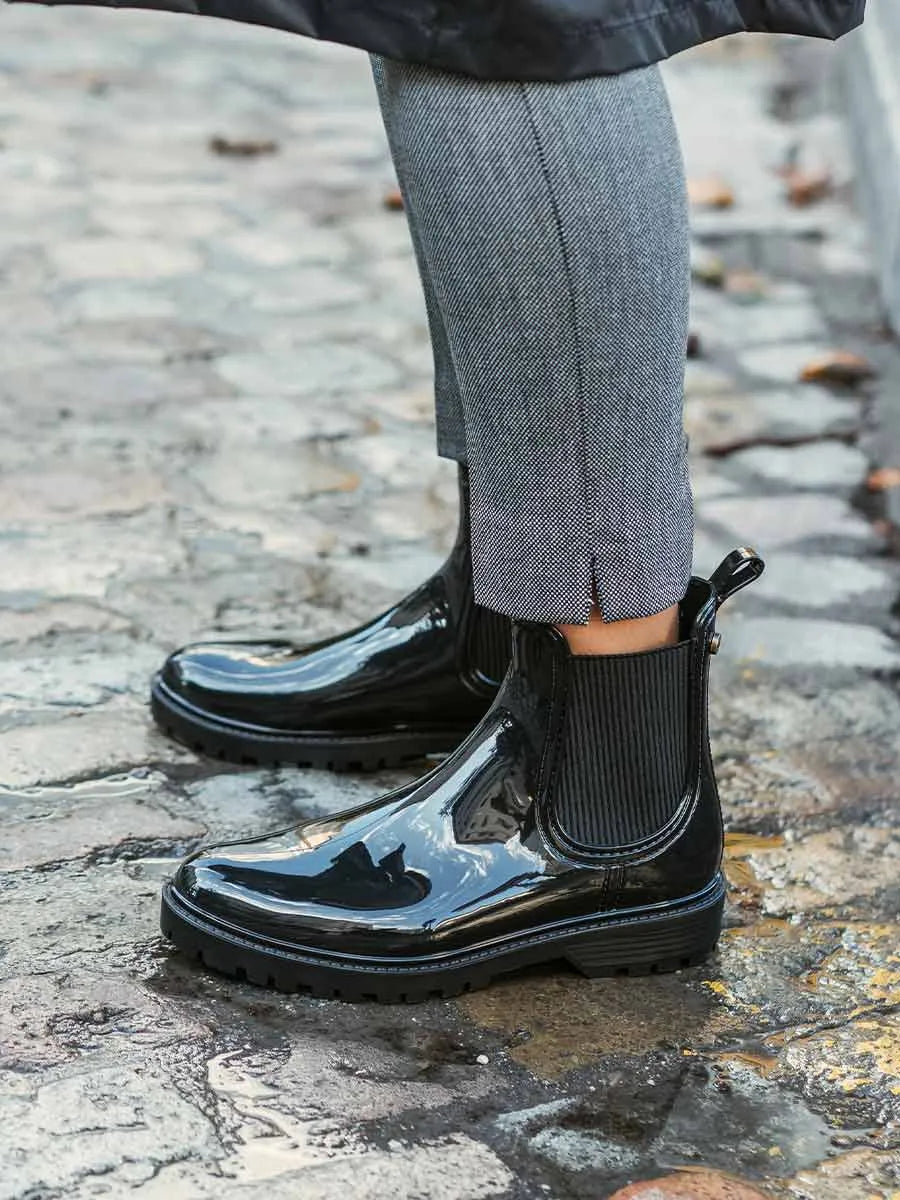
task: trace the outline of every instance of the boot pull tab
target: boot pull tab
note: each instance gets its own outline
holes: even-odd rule
[[[740,547],[729,554],[720,564],[709,579],[715,593],[717,610],[730,597],[759,578],[765,569],[765,564],[753,548]]]

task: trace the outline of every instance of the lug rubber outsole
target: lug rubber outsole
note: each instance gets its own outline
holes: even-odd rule
[[[293,733],[248,726],[215,718],[191,707],[169,690],[157,675],[151,684],[151,711],[156,724],[164,733],[200,754],[241,765],[258,766],[292,766],[340,771],[370,771],[395,767],[450,753],[465,739],[471,729],[416,731],[348,737],[341,735]]]
[[[721,874],[698,896],[663,909],[632,910],[609,917],[563,923],[466,952],[429,958],[390,960],[345,956],[269,942],[214,923],[180,895],[171,883],[162,890],[161,931],[183,952],[216,972],[263,987],[320,998],[387,1003],[412,1003],[455,996],[484,987],[498,976],[548,962],[566,961],[587,977],[665,973],[695,965],[706,959],[715,949],[721,928],[725,886]]]

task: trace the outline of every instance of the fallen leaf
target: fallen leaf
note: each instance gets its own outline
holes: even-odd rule
[[[688,194],[690,202],[698,207],[721,209],[733,207],[735,203],[735,196],[731,186],[719,177],[709,177],[688,180]]]
[[[734,1050],[721,1053],[717,1057],[719,1061],[727,1063],[732,1062],[753,1067],[758,1073],[765,1077],[771,1074],[778,1064],[778,1060],[775,1056],[741,1050]]]
[[[900,467],[884,467],[872,471],[867,478],[866,483],[869,491],[878,492],[900,487]]]
[[[740,892],[758,893],[762,891],[762,886],[749,864],[742,860],[729,860],[725,865],[725,872],[729,885],[734,889]]]
[[[783,846],[785,839],[780,835],[762,835],[740,832],[727,832],[724,841],[726,854],[732,857],[746,856],[758,851],[763,851]]]
[[[785,195],[788,202],[797,207],[805,207],[815,203],[826,197],[832,191],[833,181],[829,172],[823,170],[813,171],[806,171],[795,167],[784,171],[785,185]]]
[[[253,139],[231,139],[217,134],[209,139],[209,148],[211,152],[222,156],[243,157],[253,157],[275,153],[278,149],[278,144],[275,140],[267,139],[263,140]]]
[[[876,372],[872,364],[861,356],[848,352],[836,350],[824,354],[808,363],[801,371],[800,378],[802,382],[824,383],[852,387],[874,376]]]
[[[356,490],[360,487],[361,480],[360,476],[354,472],[346,472],[336,481],[333,490],[344,492],[351,492]]]
[[[694,280],[710,287],[723,287],[726,275],[725,265],[720,257],[702,249],[694,249],[691,255],[691,273]]]
[[[691,1167],[678,1167],[678,1173],[630,1184],[614,1193],[610,1200],[768,1200],[766,1194],[735,1176],[705,1168]]]
[[[724,287],[725,292],[736,301],[742,303],[755,303],[763,299],[767,291],[767,284],[765,279],[757,273],[749,270],[729,272],[726,277]]]
[[[731,927],[726,934],[730,938],[740,938],[747,937],[752,939],[771,938],[781,937],[792,929],[785,918],[767,918],[750,924]]]
[[[399,188],[394,188],[387,192],[383,199],[384,207],[392,211],[402,211],[404,207],[404,203],[402,193]]]

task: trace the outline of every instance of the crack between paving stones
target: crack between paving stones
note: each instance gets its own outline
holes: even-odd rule
[[[85,854],[36,864],[29,864],[17,870],[8,872],[11,877],[30,874],[43,875],[73,866],[86,868],[126,862],[133,862],[148,858],[168,858],[179,860],[192,853],[204,843],[209,833],[204,833],[191,838],[171,840],[161,839],[127,839],[114,846],[97,848]]]
[[[856,445],[861,435],[859,431],[855,430],[851,432],[842,433],[788,436],[756,436],[736,439],[730,442],[704,448],[702,452],[705,457],[716,459],[725,459],[739,452],[757,447],[768,448],[794,448],[835,442],[846,445]]]
[[[793,1034],[785,1039],[776,1050],[810,1038],[820,1033],[843,1029],[859,1019],[874,1017],[890,1017],[900,1012],[900,1002],[893,1004],[867,1006],[853,1009],[831,1020],[808,1024],[792,1022],[771,1026],[725,1045],[710,1043],[692,1048],[699,1055],[718,1055],[744,1051],[749,1046],[765,1043],[767,1039]]]

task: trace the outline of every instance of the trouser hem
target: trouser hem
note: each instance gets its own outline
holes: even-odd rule
[[[596,584],[597,569],[588,561],[578,573],[582,578],[582,585],[577,596],[548,599],[545,595],[529,595],[518,588],[513,594],[476,578],[474,584],[474,596],[477,604],[512,619],[542,624],[563,625],[586,625],[596,607],[591,591],[592,576]],[[686,565],[680,564],[667,579],[654,580],[647,590],[610,595],[602,604],[601,612],[605,622],[642,619],[656,615],[681,602],[686,594],[691,575],[690,560]],[[574,567],[570,561],[565,564],[566,577],[571,581]],[[633,579],[641,574],[635,568]]]
[[[441,437],[439,432],[437,442],[437,453],[439,457],[447,460],[454,461],[461,466],[466,466],[468,462],[466,446],[451,439]]]

